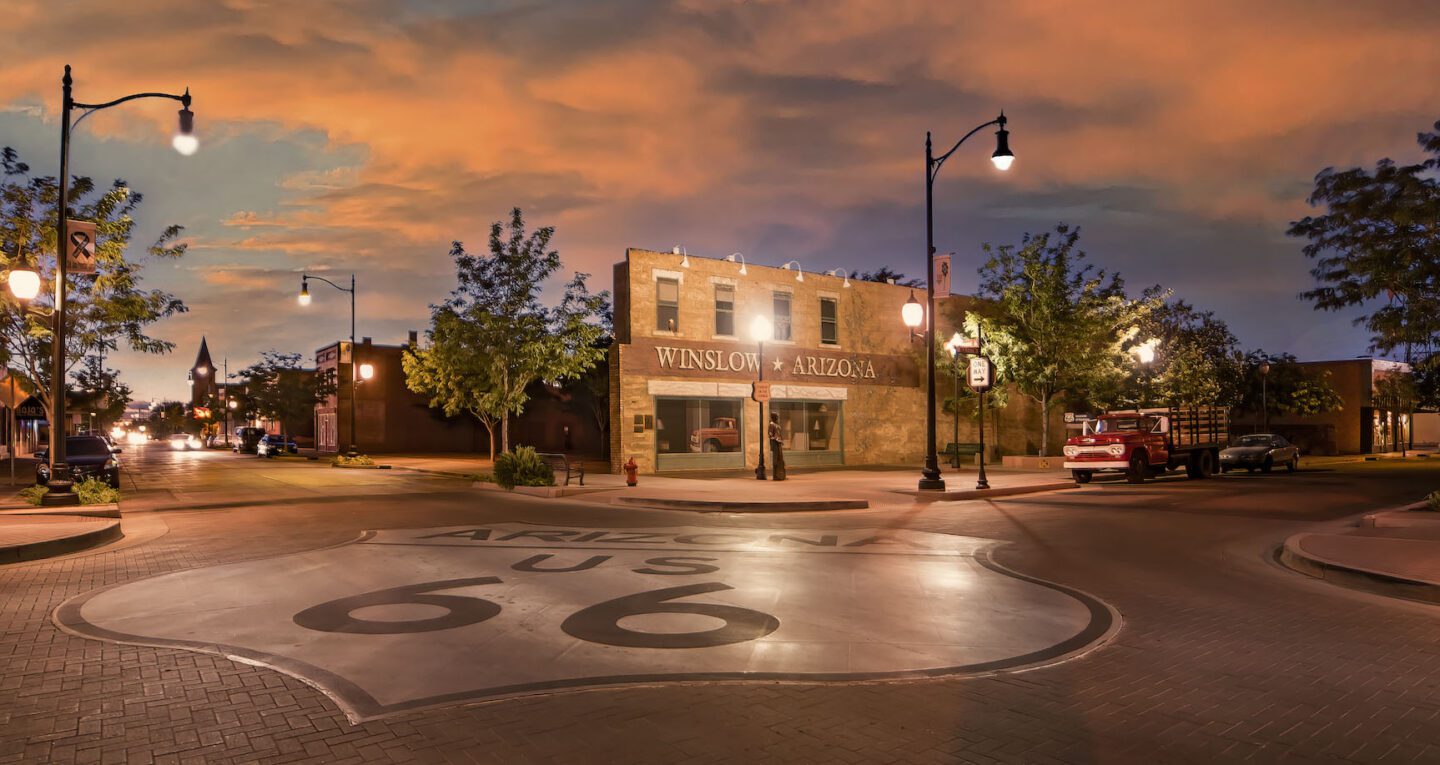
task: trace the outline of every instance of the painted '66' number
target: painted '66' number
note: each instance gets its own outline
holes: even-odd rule
[[[704,648],[743,642],[766,636],[779,628],[779,621],[771,615],[738,606],[703,603],[672,602],[680,598],[734,588],[716,581],[654,590],[620,597],[584,608],[565,619],[561,630],[578,639],[612,646],[651,648]],[[501,613],[501,605],[473,596],[429,594],[433,591],[501,583],[499,578],[488,576],[413,584],[337,599],[304,610],[294,615],[294,622],[304,628],[325,632],[377,635],[426,632],[464,627],[485,621]],[[649,633],[627,629],[619,623],[627,617],[663,613],[694,614],[723,620],[724,625],[713,629],[686,633]],[[436,617],[399,621],[366,620],[352,615],[354,611],[367,607],[405,604],[431,605],[447,609],[447,613]]]

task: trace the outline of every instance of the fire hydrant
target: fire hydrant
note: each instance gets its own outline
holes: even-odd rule
[[[637,474],[639,467],[632,456],[622,467],[626,475],[626,486],[636,486],[638,481]]]

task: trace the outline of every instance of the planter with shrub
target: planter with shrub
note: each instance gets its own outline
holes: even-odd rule
[[[496,484],[508,490],[517,486],[546,487],[555,485],[553,468],[531,447],[517,447],[511,452],[502,453],[496,457],[493,476]]]

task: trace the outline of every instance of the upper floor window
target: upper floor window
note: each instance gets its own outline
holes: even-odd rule
[[[714,334],[718,336],[734,336],[734,289],[733,285],[716,284],[715,289],[715,323]]]
[[[792,339],[791,305],[791,294],[787,292],[773,292],[773,335],[775,340],[788,341]]]
[[[656,329],[660,331],[677,332],[678,326],[679,280],[670,278],[658,278],[656,282],[657,288],[657,322]]]
[[[823,296],[820,300],[820,336],[822,344],[833,345],[838,345],[838,324],[837,320],[838,310],[838,302],[836,298]]]

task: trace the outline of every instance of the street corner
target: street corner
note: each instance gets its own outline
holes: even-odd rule
[[[990,559],[991,539],[889,529],[813,530],[674,526],[618,529],[501,523],[482,526],[391,530],[368,534],[353,544],[274,558],[181,571],[94,591],[65,602],[54,614],[62,629],[93,639],[216,653],[290,674],[326,692],[354,722],[427,707],[564,689],[642,683],[729,681],[847,682],[990,674],[1032,668],[1071,659],[1105,642],[1120,626],[1116,611],[1088,594],[1008,570]]]

